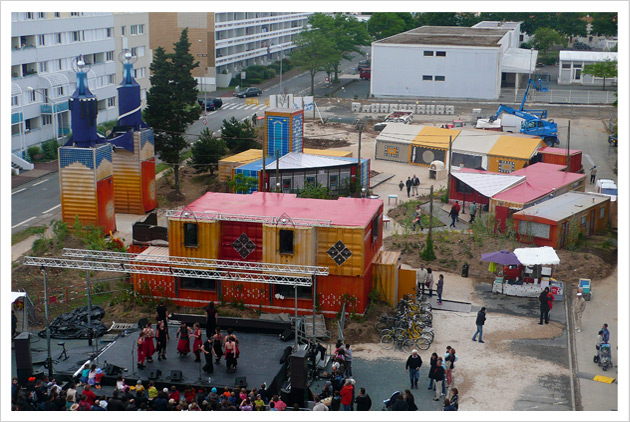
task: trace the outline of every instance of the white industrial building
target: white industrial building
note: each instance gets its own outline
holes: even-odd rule
[[[122,77],[122,66],[117,57],[123,48],[131,48],[139,56],[135,68],[137,80],[145,93],[149,83],[148,67],[151,60],[148,45],[148,15],[143,13],[58,12],[13,12],[12,17],[11,36],[11,118],[12,148],[14,165],[29,169],[29,163],[24,163],[21,159],[29,146],[40,144],[50,139],[57,139],[61,144],[70,130],[70,115],[67,98],[76,90],[76,80],[73,63],[77,56],[83,55],[85,61],[91,65],[88,75],[88,87],[98,99],[98,124],[118,118],[117,87]],[[122,22],[128,25],[127,33],[120,34],[121,25],[116,22]]]
[[[586,65],[607,61],[605,60],[617,61],[617,52],[574,51],[566,51],[564,50],[559,52],[559,64],[558,85],[568,85],[572,84],[602,86],[605,79],[582,73]],[[606,78],[606,86],[616,86],[618,78],[614,78]]]
[[[389,97],[498,99],[503,87],[514,87],[525,86],[528,75],[534,70],[538,51],[519,48],[522,37],[519,22],[482,22],[473,27],[446,27],[424,26],[372,43],[372,57],[371,94],[375,97],[385,98]]]

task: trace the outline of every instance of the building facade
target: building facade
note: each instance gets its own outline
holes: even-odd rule
[[[11,95],[12,152],[22,158],[27,148],[50,139],[57,139],[61,144],[70,131],[70,118],[68,99],[77,86],[73,63],[78,55],[82,55],[91,68],[87,71],[89,88],[98,100],[98,124],[118,118],[117,86],[122,76],[122,65],[118,60],[119,53],[126,43],[129,47],[139,49],[136,40],[117,39],[116,22],[129,19],[124,15],[143,15],[139,14],[118,14],[102,12],[13,12],[12,16],[11,59],[12,90]],[[143,75],[136,73],[138,82],[146,88],[148,84],[148,64]],[[144,24],[147,32],[144,42],[148,41],[148,25]],[[143,51],[148,54],[148,48],[145,44]]]
[[[199,88],[203,91],[214,91],[218,87],[228,87],[232,78],[240,78],[240,71],[251,65],[265,65],[286,56],[295,47],[294,39],[307,23],[308,16],[313,13],[301,12],[230,12],[170,13],[157,12],[149,14],[149,25],[155,29],[150,34],[150,44],[152,51],[161,45],[167,52],[172,52],[173,45],[179,38],[181,31],[187,27],[192,53],[200,59],[200,68],[193,71],[194,75],[200,81]]]
[[[577,51],[559,51],[558,82],[559,85],[573,85],[571,84],[602,86],[604,83],[604,79],[583,73],[584,67],[590,64],[607,61],[617,61],[617,52]],[[606,79],[606,86],[617,86],[617,77]]]

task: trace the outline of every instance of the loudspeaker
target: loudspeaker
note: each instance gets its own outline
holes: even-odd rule
[[[308,367],[307,354],[306,350],[299,350],[290,356],[290,360],[291,376],[290,375],[291,388],[292,390],[296,389],[305,390],[307,387]]]
[[[32,365],[32,361],[30,345],[30,337],[29,333],[22,333],[15,337],[14,341],[14,345],[16,362],[16,367],[19,369],[28,369],[32,373],[33,369]]]
[[[150,379],[148,380],[155,380],[161,377],[162,373],[163,372],[159,369],[155,370],[157,371],[151,371],[148,378]]]
[[[289,329],[286,329],[280,336],[281,340],[283,341],[287,341],[291,340],[295,337],[295,333],[293,330]]]
[[[32,368],[16,368],[16,375],[18,379],[19,384],[23,386],[24,386],[28,383],[28,379],[32,376],[33,372]]]
[[[236,377],[235,380],[235,386],[241,388],[246,388],[247,386],[247,381],[245,376],[241,376],[243,377]]]
[[[174,382],[180,382],[182,379],[182,371],[180,370],[171,370],[170,376],[170,380]]]
[[[287,346],[284,351],[282,356],[279,361],[280,365],[281,364],[285,363],[287,359],[288,359],[292,352],[293,347],[291,346]]]
[[[118,375],[123,374],[124,370],[124,368],[111,364],[107,364],[104,370],[106,376],[114,376]]]

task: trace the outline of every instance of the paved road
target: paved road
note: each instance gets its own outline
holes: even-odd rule
[[[11,197],[12,224],[11,231],[15,233],[31,226],[40,225],[51,220],[54,217],[60,214],[59,179],[57,172],[53,172],[40,179],[21,186],[13,191]]]

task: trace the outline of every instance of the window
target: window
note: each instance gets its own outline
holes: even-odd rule
[[[575,64],[574,62],[573,67],[576,69],[580,69],[582,68],[582,64]]]
[[[107,99],[107,107],[115,107],[116,103],[116,97],[112,97]]]
[[[292,183],[292,179],[290,178],[283,178],[282,181],[282,188],[283,192],[290,192]]]
[[[379,235],[379,223],[381,216],[382,215],[378,214],[377,215],[372,221],[372,242],[376,241],[378,239]]]
[[[285,285],[274,285],[274,295],[282,295],[286,299],[290,299],[294,298],[295,294],[295,289],[293,286]],[[298,298],[303,299],[312,299],[312,287],[301,286],[297,288],[297,294]]]
[[[54,12],[54,16],[55,18],[59,18],[60,16],[60,12]]]
[[[113,38],[113,28],[106,28],[106,37],[109,38]]]
[[[338,175],[329,175],[329,189],[334,191],[338,190]]]
[[[124,36],[125,36],[125,32],[126,26],[122,25],[124,26],[121,26],[121,35]]]
[[[139,35],[144,33],[144,25],[142,24],[138,24],[140,25],[131,25],[130,27],[130,31],[131,35]]]
[[[182,289],[204,290],[207,291],[217,291],[217,284],[216,280],[199,278],[185,277],[179,277],[180,287]]]
[[[569,63],[562,63],[562,69],[569,69],[571,68],[571,64]]]
[[[60,33],[56,33],[55,36],[55,40],[56,44],[62,44],[62,34]]]
[[[65,95],[64,88],[65,87],[61,86],[55,88],[55,93],[56,97],[61,97]]]
[[[138,79],[143,78],[146,76],[146,68],[137,68],[139,69],[134,69],[134,78]]]
[[[42,124],[44,125],[48,125],[52,124],[52,116],[47,114],[42,114]]]
[[[71,37],[73,42],[78,42],[82,40],[81,34],[82,36],[82,31],[73,31]]]
[[[581,226],[586,226],[587,219],[586,216],[582,216],[580,222]]]
[[[109,74],[111,75],[107,75],[107,80],[108,84],[112,85],[115,84],[115,75],[113,74]]]
[[[315,176],[306,176],[306,182],[305,186],[315,186],[316,180]]]
[[[41,34],[43,35],[38,35],[38,45],[41,46],[45,46],[45,35]]]
[[[294,254],[294,234],[293,230],[282,230],[282,228],[279,232],[279,254]]]
[[[550,226],[545,224],[538,223],[519,220],[518,231],[519,234],[528,235],[535,237],[549,239],[550,230]]]
[[[37,15],[38,19],[45,19],[46,17],[46,12],[38,12]]]
[[[33,103],[36,102],[36,91],[33,90],[28,92],[29,103]]]
[[[44,73],[48,72],[48,62],[44,61],[45,62],[39,62],[39,71],[40,73]]]
[[[425,81],[432,81],[433,79],[434,78],[430,75],[423,75],[422,80]]]
[[[131,51],[132,56],[136,56],[137,58],[138,54],[138,49],[137,47],[133,47],[132,46]]]
[[[434,52],[432,51],[424,51],[424,55],[425,57],[428,56],[434,56]]]
[[[198,247],[198,238],[197,234],[198,228],[196,223],[184,223],[184,247]]]
[[[435,76],[435,81],[445,81],[445,76]]]
[[[109,51],[107,52],[106,53],[106,61],[113,61],[114,59],[114,53],[113,51]]]
[[[446,51],[436,51],[436,56],[439,57],[445,57],[446,55]]]
[[[19,97],[17,96],[12,96],[11,99],[11,106],[14,107],[19,106]]]
[[[71,12],[70,15],[71,17],[78,16],[79,16],[79,13],[77,12]]]
[[[63,69],[63,61],[62,59],[58,59],[56,62],[56,68],[58,71],[62,71]]]
[[[34,19],[34,14],[31,12],[26,12],[24,15],[26,20],[30,20]]]
[[[600,209],[599,218],[602,219],[605,217],[605,207],[601,207]]]
[[[144,57],[145,55],[145,47],[143,46],[138,46],[140,47],[136,47],[137,55],[137,57]]]

